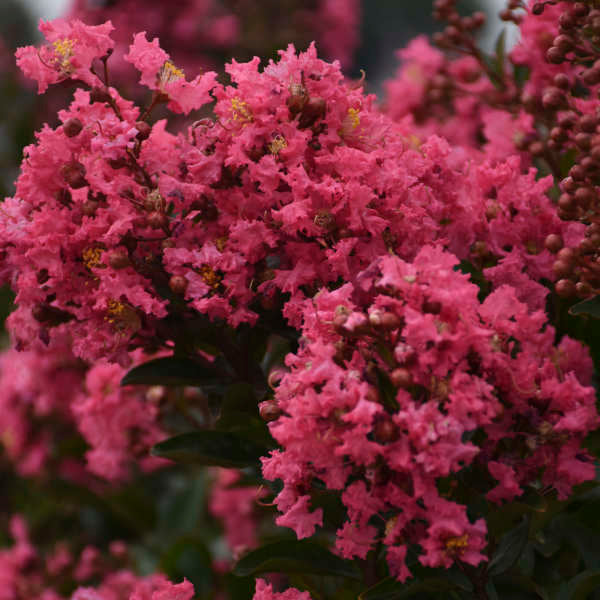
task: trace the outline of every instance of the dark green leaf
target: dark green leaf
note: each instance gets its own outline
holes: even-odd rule
[[[121,386],[134,384],[149,385],[180,386],[201,386],[213,384],[218,380],[215,365],[190,358],[170,356],[152,360],[137,366],[130,370],[123,378],[121,382]]]
[[[485,589],[487,597],[490,600],[500,600],[499,596],[493,581],[489,580],[486,585]]]
[[[510,598],[525,597],[537,600],[550,600],[550,596],[547,591],[530,578],[522,575],[504,575],[494,580],[496,589],[501,598]]]
[[[405,598],[409,598],[418,594],[430,592],[444,592],[456,590],[457,586],[450,580],[440,577],[429,578],[419,581],[414,581],[406,583],[401,583],[392,578],[385,579],[359,595],[359,600],[401,600]]]
[[[592,570],[587,570],[581,573],[569,581],[567,585],[562,589],[558,597],[558,600],[586,600],[590,593],[600,588],[600,570],[596,569]]]
[[[187,433],[176,436],[155,445],[152,449],[152,455],[176,461],[197,464],[239,468],[256,465],[260,457],[268,454],[268,449],[254,442],[227,432],[207,430]]]
[[[592,298],[578,303],[574,305],[569,309],[569,313],[573,315],[578,315],[583,314],[591,316],[596,319],[600,319],[600,295],[599,295]]]
[[[510,531],[505,534],[500,541],[497,549],[488,566],[488,573],[493,576],[503,573],[509,569],[518,559],[528,540],[529,530],[529,519],[525,517],[520,524]]]
[[[303,540],[286,540],[267,545],[251,552],[242,558],[234,567],[233,573],[238,576],[256,575],[267,572],[304,573],[339,576],[357,579],[361,578],[361,573],[354,564],[335,555],[317,544]]]
[[[160,561],[160,570],[173,580],[188,579],[193,584],[197,594],[204,596],[211,592],[213,585],[213,576],[211,566],[211,555],[203,543],[194,537],[188,536],[179,539],[164,552]]]

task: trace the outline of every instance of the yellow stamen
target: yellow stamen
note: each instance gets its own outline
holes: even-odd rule
[[[210,287],[214,289],[217,289],[223,276],[217,274],[209,265],[205,264],[200,267],[200,274],[204,282]]]
[[[277,155],[280,150],[287,147],[287,142],[284,137],[278,134],[274,138],[272,142],[268,146],[270,151],[273,155]]]
[[[359,109],[352,108],[348,108],[348,116],[353,130],[357,128],[359,126],[360,122]]]
[[[137,313],[134,308],[127,304],[110,298],[108,302],[106,320],[118,329],[130,329],[136,331],[141,328],[141,321]]]
[[[104,266],[102,259],[103,248],[95,247],[85,249],[82,255],[84,264],[87,268],[91,270],[91,269]]]
[[[233,116],[233,120],[246,124],[253,121],[253,117],[250,111],[246,102],[235,97],[230,100]]]
[[[69,74],[73,71],[73,67],[71,63],[71,58],[73,57],[74,53],[73,49],[76,41],[65,37],[64,39],[55,40],[52,44],[55,56],[55,64],[58,66],[59,70],[65,74]]]
[[[160,89],[163,89],[164,85],[172,82],[184,78],[184,71],[178,68],[170,61],[166,61],[161,68],[158,74],[158,84]]]
[[[448,538],[445,542],[445,546],[447,554],[456,555],[462,555],[467,547],[468,545],[468,534],[466,533],[459,537],[454,537]]]

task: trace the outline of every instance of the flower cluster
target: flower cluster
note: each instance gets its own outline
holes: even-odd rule
[[[26,150],[14,197],[6,199],[0,212],[0,278],[16,291],[16,309],[6,321],[17,350],[29,351],[17,369],[13,349],[0,361],[0,376],[5,379],[0,430],[7,451],[24,474],[39,472],[52,451],[54,429],[31,424],[38,418],[58,420],[61,427],[76,427],[89,445],[87,471],[112,481],[127,480],[135,463],[146,471],[160,464],[146,452],[170,430],[211,429],[229,444],[234,434],[213,418],[218,410],[199,389],[118,387],[127,366],[172,352],[172,365],[197,365],[216,376],[208,382],[227,398],[232,373],[263,402],[259,411],[279,447],[262,458],[262,475],[276,484],[277,525],[292,528],[299,538],[312,536],[325,520],[314,495],[334,493],[344,506],[334,537],[336,551],[345,558],[365,559],[371,550],[384,551],[391,574],[403,582],[411,573],[406,557],[410,547],[424,566],[476,565],[487,559],[485,514],[468,512],[464,496],[475,491],[488,508],[535,490],[567,498],[575,485],[594,478],[594,466],[582,444],[586,435],[598,426],[591,361],[585,348],[556,330],[544,311],[553,281],[560,296],[593,292],[600,235],[595,214],[599,116],[587,91],[596,93],[596,66],[586,67],[583,94],[570,94],[580,83],[560,71],[572,56],[560,36],[543,41],[537,15],[568,30],[565,13],[582,22],[592,13],[558,4],[528,12],[513,0],[504,16],[522,25],[523,39],[510,58],[533,72],[527,86],[499,59],[493,68],[472,45],[471,33],[483,24],[481,16],[459,17],[453,0],[437,0],[436,14],[451,22],[436,41],[471,55],[451,60],[420,38],[399,54],[405,63],[388,87],[388,102],[383,110],[359,83],[345,80],[339,63],[319,60],[314,43],[298,54],[292,44],[261,69],[259,58],[226,64],[227,84],[212,71],[187,79],[180,61],[163,50],[153,32],[135,33],[127,50],[111,38],[111,22],[89,26],[80,21],[41,23],[48,44],[18,50],[18,63],[43,91],[51,84],[73,79],[80,84],[58,127],[45,126]],[[244,484],[240,471],[219,470],[207,508],[222,523],[234,557],[258,543],[254,504],[266,491]],[[98,589],[77,590],[73,600],[186,600],[194,593],[187,582],[174,587],[162,579],[137,579],[127,573],[124,584],[107,578]],[[144,110],[109,85],[113,61],[132,64],[151,97]],[[234,360],[254,327],[267,348],[280,333],[296,347],[269,376],[270,356],[248,343],[242,366]],[[209,3],[190,3],[175,30],[193,31],[198,15],[219,15],[233,32],[234,17]],[[584,156],[562,183],[563,194],[555,204],[556,158],[574,150]],[[292,589],[281,594],[259,579],[255,599],[308,600],[308,593]],[[151,120],[159,104],[175,115],[196,118],[177,134],[170,119]],[[343,13],[344,2],[326,1],[317,9]],[[163,2],[152,18],[172,8]],[[261,441],[269,437],[259,420]],[[167,372],[169,385],[179,377]]]
[[[257,5],[246,0],[240,2],[207,0],[200,2],[185,0],[172,4],[156,0],[129,0],[105,1],[74,0],[69,10],[69,18],[99,25],[110,20],[116,28],[116,55],[123,54],[133,34],[145,30],[149,35],[159,37],[164,46],[174,49],[174,61],[192,74],[220,64],[223,56],[238,56],[250,53],[261,55],[269,54],[273,48],[292,42],[306,46],[313,38],[329,59],[339,59],[344,67],[350,67],[359,40],[360,4],[357,0],[319,0],[309,5],[296,0],[286,3],[285,9],[270,2]],[[126,83],[131,76],[124,63],[116,60],[115,71],[120,83]]]
[[[338,66],[318,60],[314,46],[298,56],[291,47],[260,72],[258,59],[226,66],[233,84],[220,86],[210,72],[189,83],[156,42],[138,34],[126,58],[141,71],[141,81],[174,111],[186,113],[216,97],[215,120],[203,119],[191,125],[186,136],[169,134],[162,119],[152,127],[141,119],[140,110],[110,89],[78,90],[69,110],[61,112],[62,127],[42,129],[35,144],[28,147],[15,197],[5,202],[0,227],[5,256],[3,271],[18,293],[16,310],[7,321],[21,345],[39,345],[65,330],[72,335],[75,355],[92,361],[104,357],[127,364],[132,347],[156,350],[157,339],[168,346],[177,345],[185,334],[171,328],[164,336],[162,323],[192,319],[194,313],[233,324],[255,323],[262,307],[281,307],[286,294],[291,294],[284,311],[292,326],[301,323],[294,306],[323,286],[351,278],[380,254],[392,251],[410,260],[424,243],[442,244],[458,256],[492,268],[494,285],[520,280],[523,294],[542,302],[546,291],[537,284],[541,277],[553,279],[551,254],[543,245],[548,234],[579,241],[582,229],[562,223],[545,194],[549,181],[535,182],[534,170],[522,175],[519,161],[462,163],[442,138],[417,139],[377,110],[371,97],[344,81]]]
[[[45,600],[66,600],[67,596],[58,589],[54,589],[53,584],[57,577],[68,572],[79,587],[68,598],[73,600],[191,600],[194,595],[193,586],[187,581],[177,584],[170,583],[163,575],[155,574],[144,577],[139,577],[129,570],[117,567],[128,550],[121,542],[114,542],[111,546],[112,555],[104,556],[94,547],[89,546],[84,549],[79,556],[74,556],[65,543],[58,543],[48,554],[37,549],[31,542],[27,524],[21,516],[15,515],[11,517],[9,528],[14,543],[11,547],[0,550],[0,578],[2,585],[0,596],[3,600],[15,600],[19,598],[37,598]],[[100,577],[100,584],[88,588],[86,583]]]
[[[554,487],[564,499],[574,485],[594,478],[595,467],[580,445],[584,436],[598,425],[594,390],[589,385],[592,365],[583,348],[567,337],[555,348],[554,333],[542,311],[532,311],[517,299],[514,289],[503,284],[480,304],[477,287],[455,269],[458,262],[455,256],[434,247],[424,247],[411,263],[394,256],[379,257],[352,282],[305,301],[301,350],[285,360],[291,372],[283,377],[274,396],[282,415],[270,424],[271,432],[282,448],[263,460],[263,473],[269,479],[282,479],[284,486],[275,501],[282,514],[276,523],[293,528],[300,538],[310,536],[322,522],[322,509],[310,510],[311,490],[316,482],[340,493],[349,518],[337,532],[336,549],[345,557],[365,557],[378,541],[385,545],[390,571],[403,581],[410,573],[404,561],[409,544],[416,544],[422,548],[421,564],[448,567],[456,559],[475,565],[484,559],[486,525],[482,519],[470,523],[463,504],[456,499],[459,488],[440,489],[441,480],[470,468],[467,480],[492,502],[515,499],[529,485]]]

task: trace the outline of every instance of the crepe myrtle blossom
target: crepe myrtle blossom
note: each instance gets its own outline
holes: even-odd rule
[[[127,550],[122,542],[117,541],[110,544],[108,555],[104,555],[96,548],[88,546],[78,554],[71,551],[66,541],[56,543],[52,549],[45,553],[33,544],[27,523],[21,515],[11,515],[9,529],[12,545],[0,550],[0,579],[2,586],[0,597],[4,600],[15,600],[19,598],[39,598],[45,600],[127,600],[191,600],[195,594],[192,584],[186,580],[179,583],[172,583],[162,574],[153,574],[142,577],[118,566]],[[72,595],[65,596],[60,587],[61,577],[74,579],[79,585]],[[95,581],[92,587],[87,587],[90,581]]]
[[[422,565],[449,567],[455,560],[475,565],[485,559],[486,527],[482,518],[471,523],[464,507],[441,482],[469,466],[481,492],[493,503],[516,499],[529,485],[555,488],[559,498],[566,498],[574,485],[594,478],[594,463],[582,447],[583,438],[599,424],[591,378],[591,360],[583,347],[566,337],[555,347],[554,332],[542,310],[533,310],[518,300],[516,290],[504,283],[480,303],[477,286],[455,269],[459,259],[440,248],[425,245],[411,262],[389,254],[378,258],[353,281],[332,291],[324,290],[304,302],[300,351],[285,358],[288,371],[274,391],[281,416],[268,425],[281,448],[262,459],[265,478],[284,482],[275,502],[281,514],[276,523],[294,529],[299,538],[311,536],[322,523],[322,510],[311,508],[311,487],[316,482],[340,493],[348,519],[338,531],[335,547],[342,556],[364,558],[377,542],[384,542],[391,572],[402,581],[411,574],[404,561],[408,543],[420,546]]]
[[[46,125],[26,150],[14,197],[4,201],[0,217],[1,275],[17,291],[16,307],[7,321],[19,348],[42,347],[63,331],[71,335],[75,355],[86,360],[106,359],[128,365],[132,349],[143,348],[151,352],[178,344],[173,331],[165,332],[164,323],[204,316],[234,325],[255,323],[264,309],[282,309],[292,327],[302,324],[301,304],[319,288],[352,280],[379,256],[392,252],[411,261],[423,245],[436,244],[488,270],[494,286],[519,283],[519,298],[538,308],[548,293],[540,278],[553,280],[552,255],[543,245],[548,234],[579,241],[582,226],[562,223],[546,194],[550,181],[535,181],[535,170],[523,173],[519,161],[457,161],[450,144],[435,135],[420,140],[378,110],[373,97],[343,78],[339,64],[320,61],[314,45],[299,54],[291,46],[261,70],[258,59],[226,65],[232,84],[221,86],[210,72],[188,83],[156,41],[136,34],[128,56],[141,73],[141,81],[178,112],[186,112],[214,98],[214,119],[202,118],[178,136],[169,132],[166,119],[148,125],[141,110],[110,87],[99,92],[78,89],[69,108],[59,113],[62,124],[54,129]]]

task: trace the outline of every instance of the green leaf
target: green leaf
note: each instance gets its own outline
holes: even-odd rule
[[[529,520],[526,516],[519,525],[504,535],[501,539],[497,549],[488,566],[487,572],[491,575],[498,575],[508,570],[518,559],[527,544],[529,532]]]
[[[126,374],[121,381],[121,386],[138,384],[145,385],[186,386],[200,386],[210,385],[222,381],[222,376],[217,378],[216,366],[211,363],[184,357],[169,356],[152,360],[135,367]],[[223,367],[220,360],[218,366]]]
[[[557,600],[586,600],[590,593],[600,588],[600,570],[595,569],[593,570],[587,570],[581,573],[569,581],[567,585],[561,590]]]
[[[440,577],[433,577],[418,581],[414,581],[407,583],[401,583],[392,578],[385,579],[359,595],[359,600],[401,600],[405,598],[409,598],[418,594],[429,592],[444,592],[456,590],[457,586],[450,580]]]
[[[199,540],[191,536],[186,536],[179,539],[164,552],[160,560],[160,571],[164,572],[172,581],[187,578],[194,586],[196,593],[205,597],[214,586],[211,565],[211,556],[205,545]]]
[[[333,554],[318,544],[303,540],[285,540],[266,545],[245,555],[235,566],[232,572],[237,576],[246,576],[269,572],[298,573],[306,573],[324,575],[341,576],[356,579],[361,579],[361,573],[354,563],[343,559]]]
[[[501,598],[510,598],[516,600],[522,598],[531,598],[537,600],[550,600],[550,594],[543,588],[530,578],[522,575],[504,575],[494,580],[496,589]]]
[[[600,294],[590,299],[585,300],[574,305],[568,310],[571,315],[578,315],[583,314],[591,316],[596,319],[600,319]]]
[[[204,465],[241,468],[249,466],[255,466],[258,462],[260,457],[268,454],[269,449],[252,441],[227,432],[207,430],[187,433],[175,436],[156,445],[151,450],[152,455],[169,459],[174,461]]]

